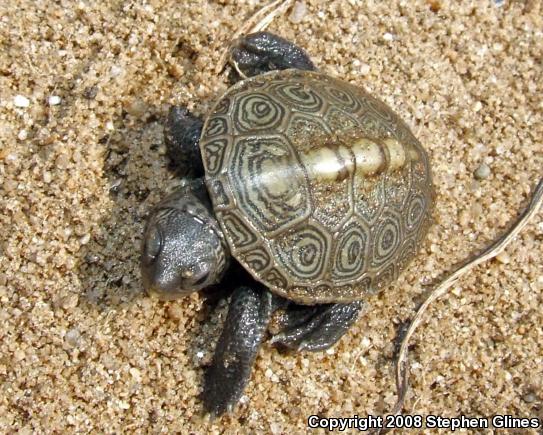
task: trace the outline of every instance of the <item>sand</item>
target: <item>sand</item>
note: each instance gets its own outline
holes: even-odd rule
[[[0,5],[0,322],[0,433],[130,432],[229,433],[297,433],[305,431],[308,415],[341,417],[375,415],[388,411],[394,403],[394,342],[398,328],[412,316],[427,284],[503,231],[524,205],[543,168],[543,73],[543,12],[540,0],[488,2],[304,0],[296,15],[276,20],[269,29],[305,47],[321,70],[362,86],[380,97],[404,118],[430,153],[437,192],[436,222],[421,253],[400,280],[380,295],[370,296],[357,324],[332,350],[322,353],[282,354],[266,343],[258,357],[252,379],[236,412],[211,422],[201,419],[202,378],[225,312],[223,302],[213,311],[199,294],[177,302],[158,302],[143,295],[138,268],[139,245],[147,211],[180,182],[169,168],[162,135],[165,115],[170,104],[185,104],[197,114],[205,114],[216,96],[226,89],[226,77],[214,73],[223,46],[239,25],[259,7],[258,1],[217,1],[57,2],[18,0]],[[411,387],[405,409],[408,414],[484,417],[502,414],[543,419],[543,272],[542,261],[543,217],[541,212],[499,258],[475,269],[431,308],[412,345]]]

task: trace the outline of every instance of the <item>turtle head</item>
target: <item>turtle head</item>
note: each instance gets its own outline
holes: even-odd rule
[[[152,212],[147,223],[143,240],[140,266],[144,286],[149,294],[155,295],[164,300],[176,299],[202,289],[218,282],[223,275],[228,258],[228,252],[219,225],[209,210],[198,197],[189,192],[184,191],[173,194],[160,203]]]

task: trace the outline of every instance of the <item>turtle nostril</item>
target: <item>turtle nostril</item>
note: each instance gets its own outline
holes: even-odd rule
[[[190,269],[186,269],[181,272],[181,276],[185,279],[191,279],[193,277],[194,273]]]
[[[204,283],[208,279],[209,275],[209,271],[205,269],[203,270],[197,270],[200,268],[194,267],[188,268],[182,271],[181,275],[185,284],[189,287],[193,287],[198,286]]]

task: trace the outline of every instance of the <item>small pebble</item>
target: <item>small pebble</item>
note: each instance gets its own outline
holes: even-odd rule
[[[65,154],[60,154],[55,160],[55,162],[56,166],[60,169],[64,169],[68,167],[69,163],[69,157]]]
[[[527,403],[532,403],[536,401],[537,400],[537,396],[532,392],[530,392],[526,394],[521,398]]]
[[[273,435],[280,434],[284,433],[284,429],[283,429],[282,425],[279,424],[275,422],[272,422],[270,425],[270,431]]]
[[[470,212],[469,214],[468,210],[461,210],[459,214],[459,222],[460,226],[465,227],[468,225],[471,219]]]
[[[24,351],[20,349],[16,349],[18,350],[15,350],[14,355],[13,354],[15,361],[19,362],[26,358],[24,357],[26,356]]]
[[[127,104],[126,110],[130,115],[139,117],[144,115],[147,109],[147,107],[145,103],[141,100],[137,99],[133,101],[128,105]]]
[[[305,16],[307,12],[307,8],[305,4],[301,1],[297,1],[294,5],[292,9],[292,11],[289,17],[289,19],[292,23],[296,24],[301,22]]]
[[[23,129],[24,130],[21,130],[18,134],[18,139],[22,141],[26,139],[28,135],[27,136],[27,131]]]
[[[388,32],[387,32],[383,34],[383,38],[385,41],[389,41],[389,42],[394,40],[394,35]]]
[[[167,310],[167,314],[169,318],[175,321],[180,321],[183,317],[184,312],[180,304],[173,304],[169,306]]]
[[[88,86],[90,87],[86,87],[83,92],[83,97],[90,100],[94,99],[97,96],[98,92],[98,87],[96,86]]]
[[[16,107],[25,108],[29,107],[30,103],[29,99],[21,95],[16,95],[14,98],[13,102]]]
[[[91,235],[88,233],[84,235],[80,238],[80,244],[85,245],[89,243]]]
[[[369,74],[370,72],[370,67],[368,64],[364,63],[360,65],[360,74],[363,76],[365,76]]]
[[[491,172],[490,168],[487,164],[483,163],[474,171],[474,176],[477,180],[481,180],[486,179],[490,176]]]
[[[85,257],[85,262],[88,264],[93,264],[97,263],[100,259],[98,255],[92,253],[88,253]]]
[[[67,296],[62,299],[61,304],[62,308],[67,309],[72,309],[76,307],[78,305],[79,299],[77,294],[72,294]]]
[[[472,205],[470,208],[470,212],[473,219],[476,219],[480,217],[483,212],[483,208],[479,201],[472,204]]]
[[[61,101],[61,100],[60,96],[55,95],[51,95],[48,100],[48,104],[51,106],[59,105]]]
[[[113,65],[110,70],[112,77],[116,77],[120,75],[123,71],[124,70],[120,67],[116,65]]]
[[[64,339],[70,345],[74,347],[78,346],[80,342],[81,335],[78,329],[77,328],[73,328],[66,332]]]
[[[129,369],[129,372],[131,375],[136,381],[137,382],[141,382],[141,373],[137,368],[133,367]]]
[[[120,189],[123,180],[121,179],[123,178],[117,178],[111,182],[109,188],[112,193],[118,193]]]
[[[183,76],[184,72],[184,68],[176,63],[171,63],[167,65],[167,68],[168,74],[177,79],[179,79]]]
[[[496,260],[503,264],[507,264],[510,263],[510,258],[509,254],[505,251],[502,251],[501,253],[496,256]]]
[[[429,4],[431,12],[437,13],[439,12],[442,6],[440,2],[441,1],[433,0],[427,0],[428,5]]]

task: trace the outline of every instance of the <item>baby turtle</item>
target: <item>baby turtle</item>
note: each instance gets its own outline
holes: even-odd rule
[[[305,52],[283,38],[260,31],[240,38],[230,52],[230,61],[245,78],[231,87],[216,103],[204,123],[179,106],[171,109],[164,134],[170,155],[183,168],[195,174],[194,181],[161,202],[151,213],[145,232],[141,265],[143,281],[147,291],[169,300],[219,283],[234,257],[247,273],[229,274],[241,282],[231,296],[228,315],[210,367],[206,372],[203,398],[205,410],[216,416],[231,410],[241,396],[273,312],[284,308],[284,329],[273,337],[271,341],[288,349],[315,351],[331,347],[355,321],[366,293],[377,291],[395,279],[414,257],[427,232],[434,196],[427,153],[402,120],[385,104],[358,87],[318,72]]]

